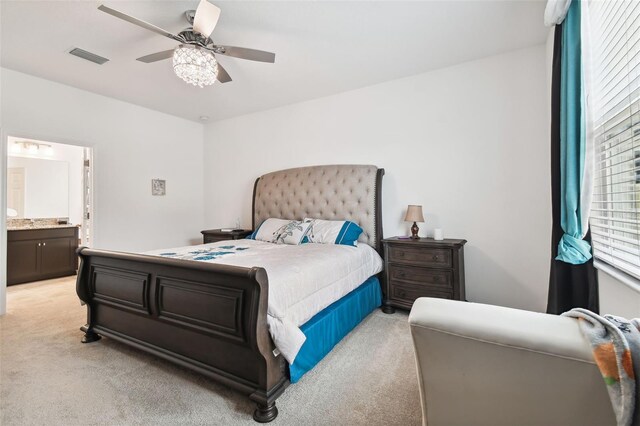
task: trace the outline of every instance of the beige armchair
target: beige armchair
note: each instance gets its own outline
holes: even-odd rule
[[[415,350],[424,425],[432,426],[447,425],[507,425],[511,426],[530,425],[616,425],[615,418],[604,382],[594,361],[589,343],[582,336],[575,319],[489,305],[430,298],[420,298],[414,303],[409,319]]]

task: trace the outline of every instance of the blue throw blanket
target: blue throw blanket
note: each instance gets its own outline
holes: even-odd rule
[[[577,318],[582,333],[592,346],[594,357],[606,384],[616,417],[618,426],[640,426],[640,319],[628,320],[624,318],[611,315],[600,316],[588,310],[580,308],[576,308],[561,315]]]
[[[203,261],[208,261],[235,254],[249,249],[248,247],[241,247],[233,245],[226,245],[224,246],[218,246],[207,248],[196,249],[186,252],[173,252],[169,251],[160,253],[156,255],[177,259]]]

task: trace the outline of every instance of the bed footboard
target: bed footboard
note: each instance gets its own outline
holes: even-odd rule
[[[85,343],[98,340],[101,335],[117,340],[193,370],[245,393],[258,404],[253,418],[260,422],[269,422],[277,417],[276,401],[288,384],[286,363],[282,356],[273,356],[275,347],[268,332],[267,319],[268,279],[264,268],[246,268],[84,248],[78,250],[81,261],[76,288],[78,296],[87,305],[87,324],[83,327]]]

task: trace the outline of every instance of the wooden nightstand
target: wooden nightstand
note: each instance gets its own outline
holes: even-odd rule
[[[236,240],[245,238],[253,232],[250,230],[246,230],[238,229],[230,231],[223,231],[220,229],[213,229],[209,230],[204,230],[200,232],[203,234],[203,243],[210,243],[227,240]]]
[[[419,297],[435,297],[459,300],[465,300],[464,262],[463,247],[467,240],[449,239],[438,241],[431,238],[421,238],[416,240],[394,237],[383,240],[385,259],[385,296],[382,310],[386,313],[396,312],[394,308],[411,309],[413,302]]]

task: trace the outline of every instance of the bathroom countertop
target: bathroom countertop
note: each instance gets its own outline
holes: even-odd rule
[[[81,226],[69,223],[69,217],[49,217],[47,218],[8,218],[6,223],[8,231],[35,230],[67,228],[73,228]],[[60,224],[61,222],[65,224]]]
[[[80,225],[68,224],[24,224],[26,225],[15,226],[11,226],[7,227],[7,231],[30,230],[50,229],[65,228],[74,228]]]

